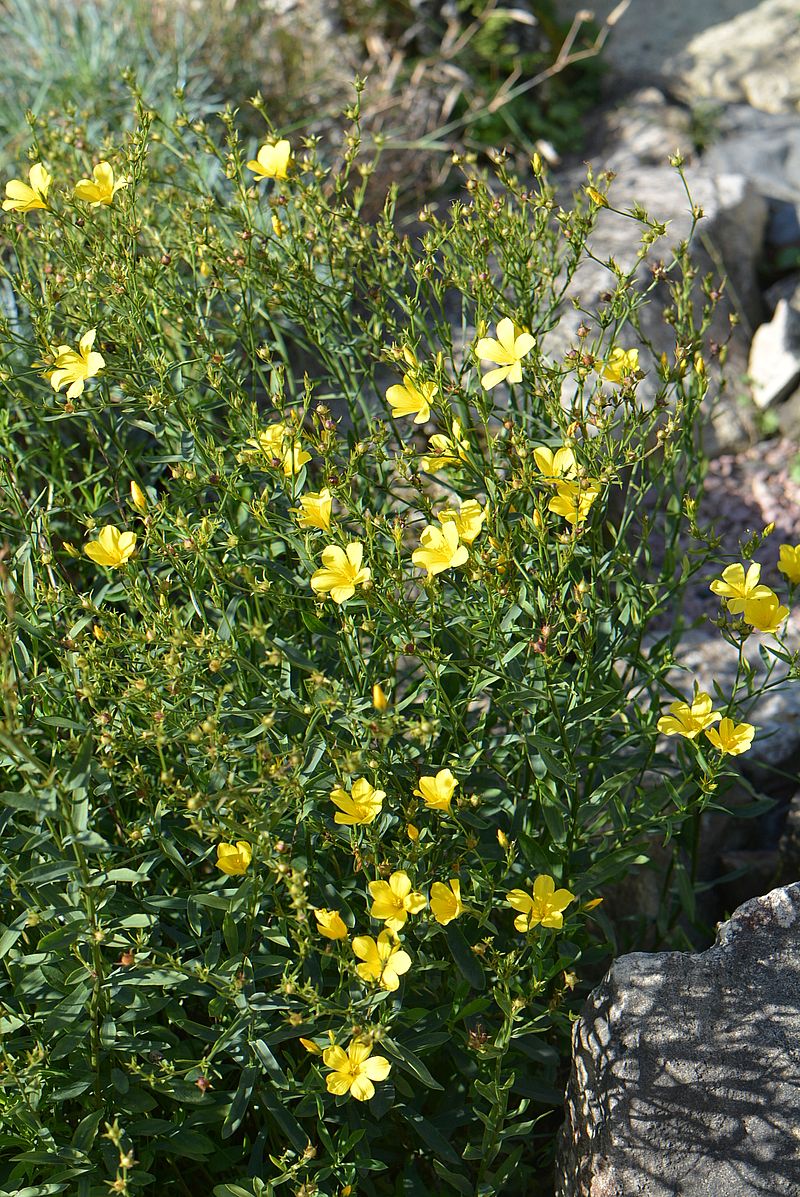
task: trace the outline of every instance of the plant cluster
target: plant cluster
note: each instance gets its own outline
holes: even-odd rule
[[[260,146],[242,144],[235,112],[222,116],[222,136],[183,113],[170,122],[139,103],[135,132],[92,145],[86,129],[33,120],[29,166],[5,187],[0,298],[2,619],[0,630],[0,870],[4,896],[0,937],[0,1193],[268,1195],[507,1194],[543,1192],[573,1017],[614,944],[601,899],[663,840],[676,846],[659,929],[667,935],[691,882],[691,846],[701,811],[723,798],[731,760],[753,741],[746,716],[759,689],[743,658],[734,692],[710,696],[675,683],[681,593],[718,547],[697,521],[712,279],[697,279],[685,245],[655,266],[652,285],[668,289],[675,356],[653,358],[637,330],[646,293],[614,262],[599,310],[586,310],[567,350],[549,347],[596,219],[625,220],[645,259],[665,230],[642,210],[614,211],[602,179],[562,208],[537,158],[520,179],[500,153],[489,178],[462,160],[463,192],[444,214],[426,208],[418,240],[397,223],[393,191],[374,222],[362,210],[374,162],[361,155],[357,97],[335,162],[318,142],[267,135]],[[781,630],[788,610],[739,562],[713,584],[726,605],[719,632],[736,644],[759,634],[770,660],[789,660]],[[783,573],[800,581],[800,546],[782,548]]]

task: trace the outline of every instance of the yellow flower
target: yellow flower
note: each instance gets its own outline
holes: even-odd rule
[[[379,1082],[385,1080],[391,1069],[391,1064],[386,1058],[379,1056],[371,1056],[372,1046],[353,1039],[345,1052],[340,1046],[332,1046],[325,1049],[322,1054],[324,1064],[333,1071],[325,1078],[328,1092],[337,1095],[349,1094],[358,1101],[368,1101],[374,1096],[375,1090],[373,1082]]]
[[[768,598],[773,592],[765,585],[760,583],[761,564],[751,564],[746,573],[743,564],[732,564],[723,571],[721,579],[716,579],[709,584],[711,591],[725,600],[728,610],[733,614],[742,614],[746,602],[754,599]]]
[[[546,446],[539,446],[533,449],[533,456],[537,467],[547,482],[557,482],[562,479],[575,479],[577,472],[576,460],[572,449],[565,446],[561,447],[554,452]]]
[[[766,596],[749,599],[744,603],[743,616],[743,621],[763,633],[777,633],[781,625],[789,614],[789,608],[780,604],[778,597],[774,592],[768,591]]]
[[[780,552],[778,568],[784,575],[790,583],[795,584],[800,583],[800,544],[793,547],[788,544],[782,544],[780,547]]]
[[[147,510],[147,498],[143,490],[133,479],[130,483],[130,488],[131,502],[135,509],[144,515]]]
[[[329,939],[335,940],[347,937],[347,928],[339,913],[325,908],[315,908],[314,913],[320,934]]]
[[[593,505],[600,493],[600,485],[594,480],[588,479],[585,484],[569,480],[555,482],[557,493],[549,502],[548,509],[554,513],[562,516],[572,525],[585,522]]]
[[[439,925],[446,925],[457,918],[463,913],[464,907],[461,900],[460,883],[457,879],[451,879],[448,884],[436,882],[431,886],[430,909]]]
[[[127,562],[135,551],[137,537],[134,533],[127,531],[121,531],[110,524],[102,528],[97,539],[86,543],[84,550],[86,555],[98,565],[110,568],[119,568]]]
[[[485,373],[481,380],[483,386],[489,389],[505,380],[511,383],[520,383],[522,379],[521,361],[535,345],[535,339],[530,333],[516,327],[509,318],[502,318],[497,325],[497,340],[490,338],[481,338],[475,348],[475,354],[480,359],[497,363],[499,368]]]
[[[450,523],[455,525],[460,541],[470,546],[480,533],[487,513],[477,500],[471,499],[460,502],[460,510],[452,509],[446,509],[439,513],[438,518],[443,525]]]
[[[265,144],[259,149],[256,159],[247,162],[247,168],[255,173],[258,181],[270,178],[279,179],[286,179],[291,155],[291,147],[289,141],[284,138],[273,144]]]
[[[414,415],[414,424],[426,423],[430,417],[430,404],[437,392],[437,386],[432,382],[422,382],[417,386],[411,373],[403,376],[403,385],[395,384],[387,389],[386,398],[392,409],[393,418]]]
[[[128,186],[128,180],[124,176],[115,181],[113,168],[107,161],[102,161],[92,168],[93,179],[81,179],[74,188],[75,197],[85,201],[94,207],[102,205],[110,206],[117,192]]]
[[[415,842],[419,840],[420,833],[418,828],[410,823],[406,825],[406,833],[409,839],[413,842]]]
[[[250,844],[245,841],[238,841],[234,844],[220,843],[217,847],[217,865],[220,870],[227,875],[244,875],[252,860],[252,850]]]
[[[751,748],[756,728],[748,723],[737,724],[731,719],[726,717],[721,720],[718,728],[707,728],[705,734],[711,744],[723,754],[734,755],[742,754]]]
[[[48,207],[46,200],[47,193],[53,179],[41,162],[37,162],[30,167],[29,174],[30,186],[19,179],[13,179],[6,183],[5,191],[6,197],[2,206],[4,211],[28,212],[37,209],[44,209]]]
[[[306,1051],[311,1054],[318,1055],[322,1054],[322,1050],[314,1041],[304,1037],[300,1037],[299,1041]]]
[[[463,565],[468,559],[468,549],[460,543],[458,531],[454,523],[445,523],[441,529],[429,525],[421,532],[420,545],[412,554],[412,563],[425,569],[429,578],[445,570]]]
[[[378,936],[376,940],[368,936],[355,937],[352,944],[354,954],[363,962],[355,967],[362,980],[375,982],[383,989],[393,992],[399,988],[399,977],[405,974],[411,966],[411,958],[400,946],[396,935],[391,930],[384,930]]]
[[[594,205],[600,207],[608,207],[608,201],[605,195],[592,186],[587,186],[583,189]]]
[[[271,223],[274,235],[279,238],[285,234],[287,227],[283,221],[274,213],[271,216]]]
[[[453,419],[452,437],[439,433],[432,435],[429,439],[429,453],[423,456],[420,461],[420,468],[427,473],[433,473],[440,469],[454,466],[466,459],[466,454],[469,449],[469,442],[463,436],[459,419]]]
[[[390,930],[399,931],[405,923],[409,913],[416,914],[426,906],[426,898],[420,893],[412,890],[410,879],[404,871],[398,871],[391,875],[388,882],[382,881],[370,882],[368,888],[374,902],[370,911],[371,916],[384,921]]]
[[[663,734],[669,736],[677,734],[689,739],[694,739],[703,731],[721,718],[720,713],[712,710],[712,700],[709,694],[699,690],[695,695],[691,705],[681,701],[673,702],[669,708],[669,714],[660,718],[657,725],[659,731]]]
[[[65,396],[69,399],[74,399],[83,393],[86,380],[97,375],[105,366],[104,357],[92,350],[96,335],[96,329],[91,329],[81,337],[78,350],[74,350],[67,345],[61,345],[55,351],[54,367],[44,375],[49,379],[53,388],[57,393],[66,385],[70,384]]]
[[[602,376],[613,383],[621,383],[627,377],[637,373],[639,366],[639,353],[638,349],[625,350],[620,347],[615,347],[607,360],[603,365]]]
[[[510,891],[507,895],[507,902],[514,909],[521,912],[514,920],[514,926],[518,931],[525,932],[540,924],[547,928],[558,930],[563,926],[563,911],[576,897],[567,889],[555,889],[554,879],[547,875],[538,875],[533,883],[533,896],[520,889]]]
[[[379,683],[375,683],[372,688],[372,704],[375,709],[382,712],[386,710],[389,705],[389,701],[382,687]]]
[[[370,823],[380,814],[385,796],[385,792],[375,789],[364,777],[355,781],[349,794],[342,787],[337,787],[332,790],[330,796],[334,804],[338,809],[334,817],[334,823],[345,825],[365,825]]]
[[[328,487],[319,492],[310,492],[302,496],[299,501],[300,507],[294,510],[298,512],[298,523],[300,527],[313,527],[330,532],[331,525],[332,495]]]
[[[419,369],[419,359],[412,349],[410,345],[393,345],[389,347],[389,354],[397,361],[404,360],[407,366],[410,366],[413,371]]]
[[[436,776],[425,776],[420,778],[418,788],[413,791],[415,795],[423,798],[428,808],[440,810],[447,814],[451,813],[451,804],[454,793],[459,784],[449,768],[438,770]]]
[[[315,593],[324,595],[328,592],[335,603],[341,604],[354,595],[356,586],[361,585],[370,580],[371,572],[368,567],[362,567],[363,547],[360,542],[355,541],[349,543],[344,550],[337,546],[329,546],[322,551],[323,567],[315,571],[310,580],[310,584]]]
[[[284,475],[288,477],[297,473],[311,459],[311,455],[303,449],[299,440],[292,440],[290,432],[283,423],[278,422],[259,432],[255,438],[250,438],[247,443],[256,451],[281,464]],[[244,454],[240,455],[240,459],[251,455],[247,449]]]

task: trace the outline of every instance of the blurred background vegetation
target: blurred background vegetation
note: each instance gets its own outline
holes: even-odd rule
[[[598,51],[603,37],[589,19],[559,20],[551,0],[448,0],[159,0],[0,0],[0,30],[5,60],[0,89],[0,164],[5,171],[24,153],[29,139],[26,111],[63,121],[65,132],[77,123],[92,143],[129,125],[134,117],[125,77],[134,76],[146,102],[168,116],[182,104],[195,119],[206,118],[228,105],[238,106],[257,136],[264,124],[246,101],[261,92],[273,125],[289,136],[335,132],[336,117],[351,98],[353,76],[368,77],[364,127],[367,136],[385,140],[385,173],[404,178],[408,191],[443,181],[454,148],[482,151],[510,141],[519,154],[530,154],[543,139],[558,153],[581,149],[581,116],[597,99],[601,68]]]

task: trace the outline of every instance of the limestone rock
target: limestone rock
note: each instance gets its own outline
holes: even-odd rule
[[[677,149],[685,151],[691,143],[688,112],[685,107],[670,103],[662,91],[654,87],[641,88],[630,94],[603,115],[599,131],[604,149],[602,156],[594,155],[598,168],[615,171],[624,178],[631,170],[637,170],[643,166],[665,166]]]
[[[770,322],[763,324],[756,330],[751,344],[748,371],[751,381],[753,400],[760,409],[764,410],[778,403],[792,393],[800,379],[800,314],[784,299],[780,299]]]
[[[800,314],[800,274],[795,273],[779,280],[771,285],[764,294],[765,305],[769,314],[774,314],[779,302],[783,300]]]
[[[702,98],[728,102],[746,101],[754,108],[769,113],[796,112],[800,103],[800,25],[796,0],[764,0],[759,4],[745,4],[737,15],[726,21],[717,21],[689,41],[684,52],[677,55],[670,65],[682,96],[692,102]],[[720,8],[713,2],[700,5],[700,9]]]
[[[744,904],[719,930],[716,944],[704,953],[633,954],[619,958],[588,1001],[573,1031],[573,1060],[556,1179],[556,1197],[754,1197],[796,1197],[800,1190],[800,1137],[797,1114],[800,1103],[800,885],[790,885]]]
[[[796,112],[800,101],[800,24],[796,0],[684,0],[634,0],[613,26],[602,56],[619,79],[665,85],[689,105],[701,100],[746,103],[766,113]],[[596,0],[589,6],[600,23],[617,7],[618,0]],[[574,17],[577,5],[569,0],[559,0],[558,6],[564,20]]]
[[[796,443],[800,440],[800,387],[786,401],[781,404],[776,413],[780,430],[783,435]]]
[[[629,7],[616,22],[603,49],[603,61],[608,64],[615,76],[624,79],[634,79],[640,87],[643,81],[673,85],[673,64],[694,39],[757,7],[753,0],[636,0],[631,0]],[[594,0],[586,4],[571,0],[557,0],[558,13],[565,22],[572,19],[578,9],[590,9],[599,24],[617,8],[619,0]]]
[[[760,194],[795,206],[800,194],[800,121],[797,114],[770,115],[737,103],[726,109],[713,124],[709,147],[704,151],[702,162],[705,169],[718,172],[733,171],[744,175],[753,182]]]

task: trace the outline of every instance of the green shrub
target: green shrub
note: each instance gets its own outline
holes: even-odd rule
[[[35,121],[30,162],[43,162],[54,179],[39,208],[5,214],[1,294],[3,621],[0,641],[3,923],[0,939],[1,1193],[413,1194],[506,1194],[543,1192],[572,1020],[589,984],[607,964],[613,930],[597,903],[606,888],[645,862],[654,838],[676,845],[674,885],[665,885],[663,933],[691,888],[691,844],[701,810],[724,793],[728,759],[697,731],[710,722],[701,698],[676,713],[691,736],[664,741],[656,730],[663,701],[693,698],[670,685],[683,589],[716,549],[696,526],[710,281],[695,280],[685,246],[657,274],[671,295],[677,356],[640,362],[657,382],[654,402],[642,403],[639,361],[619,340],[636,333],[642,295],[619,270],[599,311],[587,311],[568,352],[545,348],[603,197],[560,208],[538,164],[520,181],[499,161],[491,179],[465,165],[464,195],[415,242],[395,224],[392,194],[372,224],[360,211],[372,164],[359,156],[358,103],[352,106],[343,161],[326,167],[313,141],[295,147],[287,178],[256,183],[230,113],[222,149],[205,125],[166,121],[140,107],[137,131],[115,145]],[[350,1095],[328,1091],[349,1043],[386,1061]],[[644,214],[606,212],[647,249],[664,230]],[[714,696],[722,713],[755,689],[744,666],[735,693]],[[109,171],[72,192],[102,157],[126,185],[111,195]],[[385,922],[389,878],[400,901],[394,932]],[[721,634],[740,640],[750,629],[726,617]],[[331,598],[322,563],[345,577]],[[489,358],[511,377],[490,388]],[[499,332],[515,352],[476,343]]]

